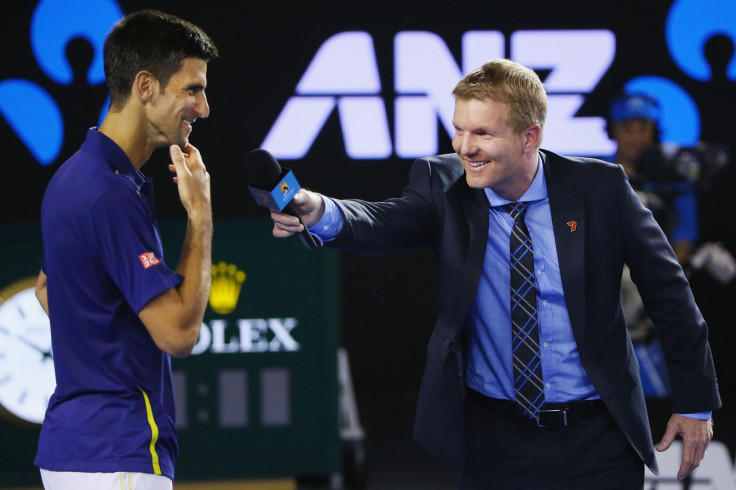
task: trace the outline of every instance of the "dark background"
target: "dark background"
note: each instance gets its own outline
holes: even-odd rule
[[[459,62],[461,35],[468,30],[499,30],[507,37],[516,30],[555,29],[608,29],[616,33],[616,58],[577,115],[605,116],[610,100],[629,79],[649,73],[669,78],[685,89],[695,100],[702,114],[702,140],[731,144],[735,123],[735,84],[722,76],[706,83],[690,79],[671,61],[665,41],[664,25],[671,2],[662,0],[593,2],[588,0],[507,2],[488,1],[442,2],[255,2],[164,0],[119,0],[124,14],[143,8],[157,8],[192,21],[205,29],[219,46],[221,58],[209,64],[207,94],[211,109],[210,118],[196,122],[190,141],[201,150],[211,175],[214,215],[217,220],[267,220],[267,212],[254,204],[246,188],[243,163],[249,150],[259,147],[318,49],[335,32],[365,30],[373,36],[390,127],[393,119],[393,39],[399,31],[426,30],[440,35]],[[411,445],[394,445],[387,432],[406,442],[410,437],[413,405],[422,370],[425,348],[435,317],[436,271],[431,255],[421,252],[394,256],[364,257],[341,255],[341,337],[349,353],[361,416],[368,432],[369,462],[383,459],[400,468],[417,460],[416,479],[439,472],[448,479],[446,470],[432,462]],[[36,2],[13,2],[3,6],[1,79],[27,78],[42,86],[58,102],[65,119],[65,144],[57,161],[45,168],[38,164],[4,119],[0,118],[0,223],[38,222],[41,200],[47,181],[60,164],[78,148],[88,127],[95,125],[106,94],[104,86],[89,87],[84,78],[92,50],[84,40],[70,42],[66,51],[77,76],[70,86],[61,86],[48,79],[35,62],[29,43],[29,26]],[[346,156],[336,110],[304,159],[281,163],[294,170],[302,186],[333,196],[378,200],[397,195],[405,184],[411,160],[394,157],[384,160],[352,160]],[[702,272],[692,276],[693,290],[709,325],[724,402],[734,399],[734,359],[727,351],[734,343],[734,322],[730,307],[734,297],[734,286],[722,287]],[[725,243],[733,253],[736,249],[735,226],[734,169],[730,165],[699,188],[701,238]],[[185,215],[166,168],[167,152],[158,150],[142,170],[156,180],[156,201],[160,221],[184,219]],[[722,35],[707,45],[715,72],[733,55],[733,43]],[[733,423],[716,415],[716,436],[735,449]],[[449,138],[441,127],[440,153],[452,151]]]

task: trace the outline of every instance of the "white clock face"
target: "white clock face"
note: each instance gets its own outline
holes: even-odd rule
[[[50,325],[48,317],[35,296],[34,287],[27,287],[9,297],[3,302],[0,296],[0,406],[16,417],[25,421],[38,424],[42,423],[49,399],[55,388],[55,378],[51,344]],[[8,291],[19,282],[6,288],[3,292]],[[24,281],[26,286],[34,281]]]

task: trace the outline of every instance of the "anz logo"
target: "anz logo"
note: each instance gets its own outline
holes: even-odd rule
[[[355,159],[384,159],[394,154],[407,159],[438,152],[438,119],[449,135],[453,134],[452,120],[454,108],[453,87],[463,75],[489,59],[505,57],[506,48],[504,35],[495,31],[468,31],[462,37],[463,60],[462,68],[458,66],[443,39],[434,33],[421,31],[403,31],[394,37],[394,111],[394,135],[391,135],[372,37],[368,32],[345,32],[334,35],[321,46],[296,87],[296,94],[289,99],[261,146],[282,159],[298,159],[306,154],[331,113],[337,107],[348,157]],[[510,45],[511,58],[524,65],[551,70],[545,82],[549,97],[548,119],[544,136],[546,147],[579,154],[611,153],[613,149],[606,136],[604,118],[575,118],[576,112],[612,63],[615,53],[615,36],[608,30],[584,31],[518,31],[511,34]],[[581,44],[587,48],[580,52]]]
[[[441,129],[452,137],[453,86],[466,73],[493,57],[507,57],[547,74],[544,80],[549,96],[549,108],[543,143],[546,148],[566,154],[608,156],[613,152],[613,143],[606,137],[604,117],[578,117],[577,112],[611,66],[616,54],[616,35],[608,30],[519,30],[506,37],[498,31],[466,31],[462,36],[462,59],[459,65],[440,35],[425,31],[399,31],[393,38],[393,87],[382,87],[372,34],[362,31],[334,33],[319,48],[276,120],[272,123],[261,146],[283,160],[305,157],[330,116],[337,110],[346,152],[351,159],[413,158],[437,153]],[[94,49],[84,82],[89,87],[104,87],[102,48],[107,32],[123,14],[115,0],[39,0],[28,31],[34,59],[46,78],[33,80],[18,78],[0,79],[0,114],[40,165],[50,165],[58,159],[65,139],[65,115],[60,108],[64,100],[52,88],[72,85],[74,73],[64,53],[73,39],[84,38]],[[719,0],[674,0],[667,15],[665,33],[669,56],[687,81],[710,83],[718,76],[736,82],[736,59],[732,56],[722,73],[714,74],[704,54],[706,42],[715,36],[725,36],[736,44],[736,3]],[[653,74],[634,77],[625,84],[626,90],[647,92],[658,99],[662,108],[661,135],[663,141],[691,147],[700,139],[701,113],[692,95],[675,81]],[[107,102],[100,107],[99,120],[106,114]]]
[[[394,37],[394,99],[387,98],[381,85],[373,39],[366,31],[336,33],[320,47],[261,145],[280,159],[299,159],[306,155],[331,114],[337,109],[347,155],[353,159],[386,159],[394,154],[405,159],[434,154],[438,151],[438,120],[451,138],[454,101],[450,91],[463,75],[489,59],[506,56],[506,41],[502,33],[495,31],[469,31],[462,35],[462,69],[456,62],[442,38],[429,31],[401,31]],[[579,155],[606,156],[613,154],[614,144],[606,137],[604,117],[577,117],[576,113],[607,71],[615,56],[615,35],[607,30],[515,31],[510,35],[508,50],[511,59],[537,70],[550,71],[544,82],[550,97],[543,146],[558,152]],[[712,76],[704,55],[704,45],[713,36],[722,34],[736,41],[736,3],[719,0],[674,0],[666,20],[666,38],[670,56],[680,69],[695,81],[710,81]],[[655,75],[635,77],[626,83],[625,90],[646,92],[660,100],[663,117],[660,128],[663,141],[684,146],[695,146],[700,136],[700,113],[690,94],[674,81]],[[731,59],[727,72],[729,80],[736,80],[736,59]],[[387,115],[386,104],[393,104],[393,135]]]

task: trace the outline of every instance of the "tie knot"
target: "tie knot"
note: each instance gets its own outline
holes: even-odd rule
[[[517,202],[504,205],[503,207],[510,215],[515,222],[519,221],[519,220],[524,218],[529,202]]]

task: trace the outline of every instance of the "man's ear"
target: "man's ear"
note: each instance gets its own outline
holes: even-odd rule
[[[132,86],[133,95],[137,97],[144,102],[149,102],[152,98],[157,88],[158,83],[155,77],[148,70],[142,70],[137,73]]]
[[[539,124],[532,124],[524,130],[523,134],[524,140],[524,145],[525,151],[531,151],[537,149],[539,145],[542,134],[542,130]]]

